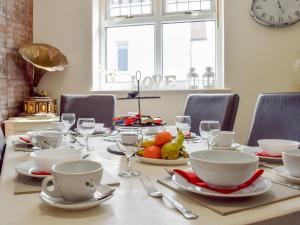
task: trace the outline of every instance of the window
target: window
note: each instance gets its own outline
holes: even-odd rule
[[[128,43],[126,43],[120,42],[122,43],[118,43],[117,56],[118,54],[118,71],[120,71],[124,72],[128,71]]]
[[[112,88],[117,89],[128,89],[134,86],[133,77],[138,69],[142,72],[142,80],[149,80],[153,79],[153,82],[141,82],[148,88],[163,89],[169,88],[182,89],[187,87],[187,77],[186,75],[191,67],[195,68],[200,77],[200,82],[207,67],[212,67],[215,74],[216,87],[222,87],[222,50],[221,45],[222,39],[220,34],[221,30],[219,26],[219,0],[107,0],[101,2],[101,63],[101,68],[105,68],[105,73],[101,72],[101,85],[102,89]],[[170,83],[170,76],[174,81]],[[158,83],[155,79],[162,81]]]

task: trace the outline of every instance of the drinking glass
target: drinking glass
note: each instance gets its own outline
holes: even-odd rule
[[[199,130],[201,137],[205,138],[207,140],[208,148],[209,149],[211,149],[211,145],[213,144],[213,140],[219,135],[220,131],[220,125],[219,121],[201,121],[200,123]]]
[[[85,142],[85,147],[86,151],[90,151],[93,150],[90,146],[89,148],[88,140],[88,136],[93,134],[95,131],[95,119],[93,118],[79,118],[77,122],[77,129],[80,134],[83,135]]]
[[[64,126],[67,130],[67,134],[66,136],[67,140],[69,139],[70,135],[70,128],[75,124],[76,118],[76,117],[74,113],[63,113],[61,117],[61,120]]]
[[[175,123],[177,128],[181,130],[184,134],[186,134],[190,131],[191,125],[191,120],[190,116],[176,116],[176,120]]]
[[[135,171],[132,169],[131,160],[132,156],[138,151],[143,141],[143,134],[142,129],[138,128],[119,128],[117,131],[116,138],[116,142],[118,147],[125,155],[127,159],[127,169],[120,172],[119,175],[123,177],[128,177],[139,176],[141,172]]]

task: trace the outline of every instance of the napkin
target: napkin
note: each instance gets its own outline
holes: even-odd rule
[[[31,144],[31,142],[29,138],[21,137],[19,137],[19,139],[26,143]]]
[[[214,187],[210,186],[205,182],[198,177],[197,176],[195,173],[187,171],[175,169],[174,172],[179,175],[186,179],[188,182],[197,186],[208,189],[213,191],[218,192],[222,194],[229,194],[234,192],[245,188],[249,186],[255,181],[263,174],[264,170],[260,169],[258,169],[250,179],[244,183],[237,186],[238,187],[230,188],[226,188],[226,189],[219,187]]]
[[[255,155],[265,157],[269,157],[280,158],[283,156],[279,155],[270,155],[262,152],[259,152],[255,153]]]

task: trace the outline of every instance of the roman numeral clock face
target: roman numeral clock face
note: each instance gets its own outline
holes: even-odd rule
[[[300,0],[253,0],[251,8],[251,14],[255,20],[261,24],[269,26],[279,27],[288,26],[294,24],[300,20]]]

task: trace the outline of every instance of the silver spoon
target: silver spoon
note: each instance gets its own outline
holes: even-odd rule
[[[97,192],[96,191],[94,198],[95,196],[95,200],[100,201],[98,200],[102,200],[106,198],[114,193],[115,189],[112,189],[108,192],[104,194],[106,195],[101,196],[103,195],[101,195]]]
[[[77,140],[78,139],[73,136],[71,135],[70,134],[68,138],[70,143],[78,143],[80,146],[85,147],[81,142]]]
[[[171,170],[167,168],[164,168],[167,173],[172,177],[174,175],[176,175],[174,174],[176,173]]]

